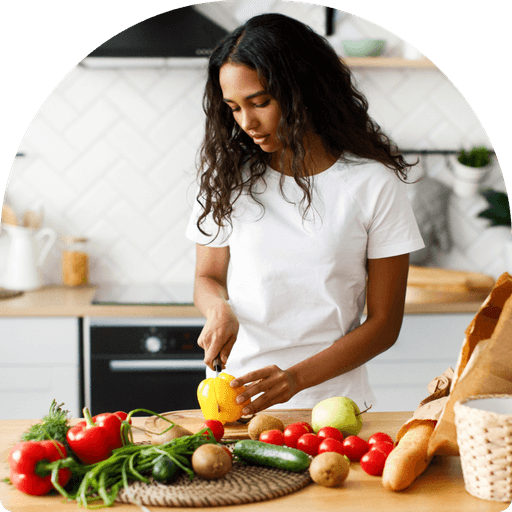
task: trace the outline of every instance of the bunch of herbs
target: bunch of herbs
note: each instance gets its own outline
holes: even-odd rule
[[[21,441],[28,441],[32,440],[36,441],[49,440],[56,440],[61,442],[68,448],[66,437],[67,432],[70,428],[68,421],[68,417],[69,411],[61,409],[64,403],[59,405],[54,398],[47,415],[43,417],[42,422],[31,426],[29,430],[21,435]]]

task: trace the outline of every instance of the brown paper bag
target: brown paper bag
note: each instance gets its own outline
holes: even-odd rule
[[[430,439],[428,455],[458,455],[453,407],[455,402],[468,396],[479,394],[512,393],[512,276],[505,272],[497,281],[493,289],[465,331],[465,339],[461,349],[455,371],[450,368],[430,382],[428,386],[429,396],[422,401],[412,416],[401,428],[396,436],[398,442],[412,426],[428,423],[435,425],[435,429]]]
[[[435,427],[442,413],[447,402],[454,373],[453,369],[449,368],[440,376],[432,380],[427,387],[430,395],[422,401],[410,419],[401,427],[396,436],[397,443],[401,439],[406,432],[413,426],[420,424],[430,423]]]
[[[471,396],[482,394],[512,394],[512,276],[505,272],[497,281],[493,289],[466,330],[465,338],[451,383],[449,395],[438,400],[430,401],[428,405],[434,409],[437,422],[435,429],[430,439],[428,451],[429,455],[459,455],[453,407],[456,401]]]

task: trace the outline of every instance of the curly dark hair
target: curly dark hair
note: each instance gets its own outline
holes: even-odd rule
[[[200,188],[197,200],[204,208],[196,223],[202,234],[210,235],[200,227],[210,213],[218,228],[230,224],[233,204],[245,189],[257,203],[253,187],[264,175],[272,155],[263,151],[237,124],[228,105],[224,101],[219,79],[220,68],[227,63],[246,66],[257,71],[260,81],[270,95],[278,102],[282,114],[277,133],[282,148],[292,154],[290,168],[293,177],[304,193],[302,203],[303,217],[311,205],[312,181],[304,164],[305,151],[303,141],[308,129],[312,129],[320,138],[328,154],[346,160],[368,159],[377,161],[391,169],[405,182],[409,166],[397,147],[381,130],[378,124],[368,116],[368,101],[356,88],[350,71],[327,41],[308,26],[290,17],[279,14],[263,14],[252,18],[229,34],[216,47],[209,60],[207,81],[202,104],[206,115],[205,135],[200,151],[200,163],[198,171]]]

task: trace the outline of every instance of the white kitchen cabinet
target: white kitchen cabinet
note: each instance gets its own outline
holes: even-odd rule
[[[458,314],[405,314],[399,339],[392,348],[367,363],[370,383],[377,400],[372,406],[371,412],[392,411],[414,411],[421,401],[429,395],[427,388],[429,382],[450,367],[455,369],[460,351],[465,337],[465,330],[474,317],[473,313]]]
[[[47,414],[53,399],[65,404],[63,408],[70,411],[70,417],[79,417],[79,325],[77,317],[1,317],[0,322],[0,419],[39,419]]]

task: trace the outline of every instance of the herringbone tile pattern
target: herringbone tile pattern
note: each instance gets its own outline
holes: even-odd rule
[[[57,87],[38,112],[28,130],[20,148],[26,155],[15,162],[7,187],[7,199],[19,213],[42,199],[45,215],[45,225],[53,227],[58,233],[85,236],[90,239],[91,281],[120,283],[189,281],[193,279],[194,247],[183,235],[193,199],[196,154],[203,132],[203,115],[201,103],[205,69],[172,69],[166,68],[132,69],[89,69],[78,65]],[[407,149],[455,149],[463,145],[488,142],[483,129],[473,112],[452,83],[439,70],[387,69],[356,69],[355,76],[358,84],[369,100],[373,117],[398,144]],[[387,54],[399,54],[401,42],[397,37],[359,18],[343,14],[338,18],[337,45],[340,37],[384,36],[388,41]],[[319,28],[324,19],[320,6],[287,2],[276,2],[287,14],[293,8],[297,16]],[[52,283],[60,281],[59,247],[52,249],[44,269],[45,281]],[[433,171],[441,179],[448,179],[442,160]]]

